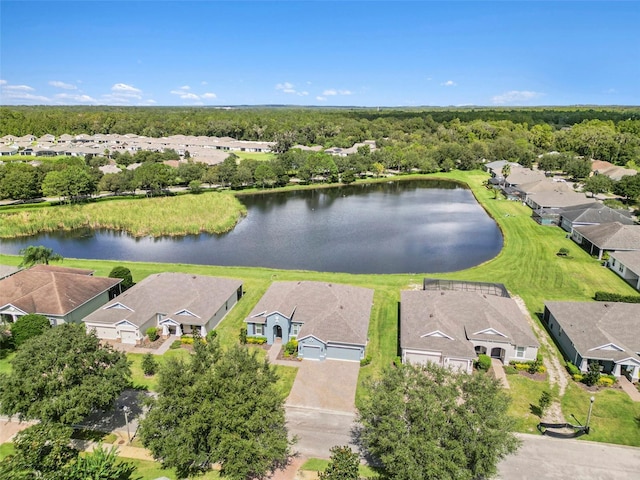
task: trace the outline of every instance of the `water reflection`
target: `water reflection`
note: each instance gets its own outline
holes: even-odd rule
[[[278,193],[269,193],[240,197],[247,207],[248,215],[233,230],[224,235],[201,235],[172,238],[133,238],[121,232],[84,230],[41,235],[36,237],[0,241],[0,250],[4,253],[14,253],[31,244],[43,244],[66,257],[250,266],[359,273],[421,273],[453,271],[471,267],[493,258],[502,248],[502,238],[498,228],[477,203],[469,191],[451,182],[431,181],[404,181]]]

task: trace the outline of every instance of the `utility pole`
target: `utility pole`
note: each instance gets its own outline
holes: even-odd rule
[[[590,404],[589,408],[586,422],[585,429],[586,434],[589,434],[590,429],[589,425],[593,406],[595,400],[595,396],[591,396],[590,399]]]

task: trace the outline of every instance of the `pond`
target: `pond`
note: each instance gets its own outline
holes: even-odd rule
[[[430,273],[462,270],[482,263],[496,256],[502,248],[503,239],[497,225],[477,202],[470,191],[455,183],[442,181],[394,181],[385,183],[363,184],[330,188],[240,196],[241,201],[247,206],[248,213],[231,232],[223,235],[197,235],[181,237],[135,238],[120,232],[84,230],[46,234],[0,241],[0,252],[14,255],[27,245],[45,245],[64,257],[237,266],[257,266],[284,269],[300,269],[330,272],[367,273]]]

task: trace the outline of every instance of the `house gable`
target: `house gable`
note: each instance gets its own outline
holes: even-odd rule
[[[118,309],[122,309],[127,310],[133,312],[134,310],[119,302],[117,302],[115,303],[104,307],[104,310]]]
[[[127,329],[131,328],[132,329],[136,330],[139,328],[134,324],[132,323],[127,320],[121,320],[115,324],[115,326],[121,328],[123,327]]]
[[[618,346],[613,343],[610,343],[592,348],[588,350],[590,351],[600,350],[611,351],[615,351],[622,352],[625,350],[624,349]]]
[[[495,329],[491,328],[488,328],[474,333],[473,335],[482,335],[480,334],[489,335],[495,335],[500,336],[505,338],[509,338],[504,334]]]
[[[434,331],[421,335],[421,338],[431,337],[432,338],[443,338],[454,341],[454,338],[449,335],[446,334],[439,330],[434,330]]]
[[[187,316],[197,318],[202,318],[186,309],[182,309],[175,313],[174,315],[179,316]]]

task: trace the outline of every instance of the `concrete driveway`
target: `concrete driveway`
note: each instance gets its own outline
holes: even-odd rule
[[[294,383],[285,405],[295,407],[349,413],[355,413],[355,394],[360,366],[358,362],[330,360],[319,361],[303,360],[299,365],[299,369]]]

